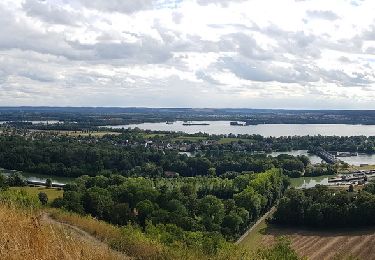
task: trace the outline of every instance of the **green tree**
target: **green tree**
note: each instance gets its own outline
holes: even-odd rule
[[[109,191],[105,189],[97,187],[94,187],[87,190],[82,199],[83,205],[84,208],[87,213],[91,214],[96,217],[103,219],[107,218],[109,215],[110,210],[113,205],[113,201],[111,195]]]
[[[26,180],[22,175],[21,173],[17,172],[9,175],[7,179],[7,184],[11,187],[20,187],[28,185]]]
[[[146,220],[150,218],[155,209],[155,207],[153,203],[149,200],[142,200],[144,201],[140,201],[136,206],[136,208],[138,212],[138,217],[143,227],[145,227],[146,223]]]
[[[255,191],[252,187],[249,187],[239,193],[234,195],[234,199],[236,203],[237,206],[242,207],[249,211],[250,214],[251,212],[251,219],[256,219],[259,215],[262,209],[262,200],[263,200],[262,196]]]
[[[41,191],[38,195],[39,201],[40,201],[42,205],[46,205],[48,202],[48,197],[46,193],[42,192]]]
[[[47,188],[51,188],[52,186],[52,181],[49,177],[48,179],[47,177],[46,182],[45,184]]]
[[[8,184],[7,179],[4,175],[0,173],[0,189],[2,190],[6,190],[8,188]]]
[[[216,197],[212,195],[208,195],[200,200],[198,206],[198,212],[202,218],[202,221],[207,230],[212,231],[218,231],[223,220],[224,216],[224,205],[221,200]]]
[[[70,211],[76,212],[81,214],[85,213],[85,210],[83,206],[82,199],[82,195],[80,192],[74,191],[64,191],[63,200],[62,202],[59,201],[55,203],[67,210]]]
[[[115,224],[120,225],[126,225],[129,221],[133,219],[132,212],[128,204],[126,203],[119,203],[121,204],[116,204],[112,207],[110,217],[110,221]]]

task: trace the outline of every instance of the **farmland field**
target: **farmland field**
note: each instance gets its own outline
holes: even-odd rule
[[[286,236],[291,240],[293,249],[301,256],[305,256],[309,259],[315,260],[326,259],[345,259],[348,257],[355,257],[355,259],[375,259],[375,227],[369,228],[347,229],[320,231],[310,229],[294,228],[284,228],[271,225],[268,226],[264,223],[247,238],[243,240],[242,245],[247,248],[253,248],[259,245],[268,245],[273,243],[278,236]]]

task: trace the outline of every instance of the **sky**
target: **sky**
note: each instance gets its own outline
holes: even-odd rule
[[[0,5],[0,106],[88,106],[199,107],[282,108],[295,109],[375,109],[375,0],[104,0],[1,0]]]

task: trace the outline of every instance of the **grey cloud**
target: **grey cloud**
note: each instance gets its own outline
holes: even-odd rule
[[[172,57],[172,53],[168,47],[162,43],[150,37],[143,36],[135,43],[130,43],[124,42],[120,43],[106,42],[101,42],[94,44],[82,44],[78,42],[70,42],[71,46],[78,50],[81,50],[86,52],[91,53],[88,60],[96,61],[97,60],[124,60],[124,63],[145,64],[149,63],[152,64],[163,63]]]
[[[46,54],[51,54],[57,56],[63,56],[72,59],[81,59],[89,55],[83,51],[78,51],[72,48],[66,40],[64,34],[60,34],[52,32],[37,30],[31,26],[29,22],[22,19],[17,20],[14,14],[8,12],[0,7],[0,50],[17,49],[27,51],[29,50]]]
[[[196,72],[196,76],[197,78],[207,82],[213,85],[222,85],[222,83],[215,79],[211,76],[205,72],[201,70]]]
[[[331,21],[336,20],[339,18],[338,15],[331,11],[315,10],[308,10],[306,13],[309,18],[316,19],[322,19]]]
[[[238,2],[243,2],[247,0],[197,0],[197,3],[201,5],[205,5],[214,4],[223,6],[227,6],[228,4]]]
[[[222,41],[227,43],[227,47],[230,47],[228,48],[222,48],[222,50],[225,51],[237,51],[242,55],[248,58],[264,60],[269,59],[271,59],[273,56],[272,52],[264,50],[258,45],[255,39],[248,35],[241,33],[234,33],[236,34],[232,34],[226,35],[222,37]],[[221,44],[222,47],[225,45]]]
[[[284,30],[273,24],[264,28],[259,28],[253,29],[277,41],[278,47],[273,51],[279,56],[285,56],[282,54],[292,54],[296,56],[306,58],[306,57],[319,58],[321,54],[321,50],[320,45],[321,40],[318,36],[307,34],[303,31],[288,31]]]
[[[174,12],[172,16],[172,18],[174,22],[174,23],[179,24],[181,23],[183,16],[183,14],[179,12]]]
[[[369,85],[374,83],[374,75],[369,75],[366,73],[353,73],[353,75],[349,75],[341,70],[326,70],[310,64],[305,65],[305,64],[294,63],[287,67],[282,67],[262,61],[256,61],[238,57],[236,58],[224,58],[219,61],[221,69],[228,69],[234,73],[238,77],[246,80],[262,82],[296,83],[306,85],[322,80],[325,82],[347,87],[356,87]]]
[[[33,0],[26,0],[23,4],[23,8],[28,16],[36,17],[48,23],[68,25],[77,25],[77,21],[79,20],[79,15],[68,11],[61,6],[51,3],[47,1]]]
[[[23,77],[28,78],[35,81],[44,82],[54,82],[56,79],[55,75],[53,75],[49,74],[44,71],[39,71],[28,70],[24,71],[21,71],[18,75]]]
[[[108,1],[102,0],[79,0],[85,7],[93,9],[96,9],[100,11],[113,12],[117,12],[126,13],[130,14],[138,11],[152,9],[154,6],[154,1],[152,0],[112,0]]]
[[[328,82],[335,83],[338,85],[351,87],[354,86],[356,87],[361,86],[365,86],[369,84],[371,84],[375,82],[372,78],[371,80],[370,77],[374,78],[374,75],[367,75],[369,74],[355,72],[353,75],[349,75],[346,73],[342,71],[337,69],[335,70],[323,70],[323,69],[319,71],[319,72],[321,76],[324,80]]]
[[[369,28],[362,33],[362,37],[366,40],[375,41],[375,26],[373,25],[371,25],[370,28]]]
[[[308,82],[315,82],[320,79],[314,73],[310,73],[309,69],[301,65],[294,65],[290,68],[287,68],[274,65],[267,62],[258,62],[241,58],[222,58],[219,62],[221,67],[224,69],[228,69],[240,78],[252,81],[265,82],[271,82],[273,81],[283,83],[297,83],[304,84]]]
[[[348,57],[342,56],[338,58],[339,61],[345,63],[350,63],[351,61]]]

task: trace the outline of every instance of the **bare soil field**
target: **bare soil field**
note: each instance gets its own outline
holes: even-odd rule
[[[264,245],[272,244],[276,236],[286,236],[290,238],[292,243],[292,247],[296,250],[298,254],[312,260],[319,259],[346,259],[349,257],[354,257],[354,259],[359,259],[368,260],[375,259],[375,228],[344,229],[325,231],[318,231],[296,228],[284,228],[272,226],[268,226],[260,231],[262,235],[259,242]]]

